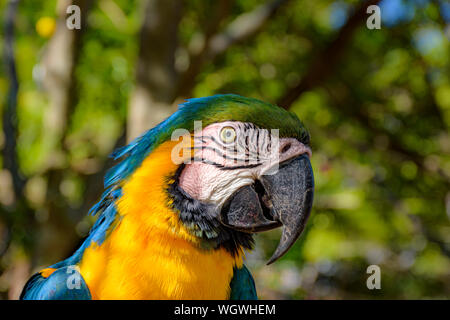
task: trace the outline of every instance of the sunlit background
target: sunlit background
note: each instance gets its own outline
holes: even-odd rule
[[[3,118],[0,139],[0,299],[16,299],[30,274],[68,256],[86,235],[94,220],[86,214],[102,192],[102,177],[112,162],[107,157],[115,148],[152,127],[171,113],[184,98],[207,96],[218,93],[234,93],[257,98],[289,108],[300,117],[311,133],[316,187],[314,208],[305,232],[285,257],[271,266],[264,266],[278,243],[279,231],[257,235],[257,247],[247,258],[261,299],[401,299],[450,298],[450,3],[438,0],[398,0],[368,1],[381,7],[381,29],[368,30],[365,1],[293,0],[248,0],[184,1],[176,0],[20,1],[14,13],[12,1],[0,1],[0,50],[3,54],[0,69],[0,112]],[[79,4],[82,14],[82,28],[78,32],[66,28],[66,7],[71,4]],[[381,268],[381,290],[368,290],[366,267],[374,264]],[[15,103],[14,73],[13,64],[16,68],[18,89]]]

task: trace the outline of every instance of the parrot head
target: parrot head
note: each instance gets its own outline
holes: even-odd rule
[[[110,171],[105,180],[106,186],[112,188],[129,177],[141,165],[145,158],[160,146],[169,141],[174,141],[170,159],[176,164],[176,170],[167,177],[165,189],[169,205],[178,215],[180,221],[191,234],[201,239],[200,243],[206,248],[224,248],[234,254],[245,248],[252,248],[252,234],[281,227],[282,233],[280,243],[268,263],[272,263],[286,253],[303,231],[312,207],[314,184],[313,172],[310,162],[311,150],[309,146],[309,133],[295,114],[273,105],[254,99],[229,94],[186,100],[173,115],[128,145],[112,154],[116,158],[126,158]]]

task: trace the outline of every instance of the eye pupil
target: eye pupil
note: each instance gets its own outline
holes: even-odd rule
[[[235,128],[228,127],[222,128],[220,135],[221,140],[225,143],[230,143],[234,141],[236,137],[236,133],[234,129]]]

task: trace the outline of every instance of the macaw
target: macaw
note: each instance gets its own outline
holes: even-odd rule
[[[115,151],[111,157],[123,160],[105,174],[105,190],[99,202],[89,212],[98,217],[85,240],[72,256],[33,275],[23,289],[20,299],[257,299],[254,280],[244,264],[245,249],[253,249],[253,233],[283,227],[280,243],[268,263],[272,263],[286,253],[302,232],[311,210],[313,199],[314,180],[310,159],[311,154],[309,133],[295,114],[265,102],[232,94],[227,94],[186,100],[174,114],[127,145]]]

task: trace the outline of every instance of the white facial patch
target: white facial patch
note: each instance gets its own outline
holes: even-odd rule
[[[214,204],[220,207],[233,194],[243,186],[250,185],[263,174],[274,174],[278,168],[277,164],[305,153],[311,154],[310,148],[293,138],[278,138],[278,130],[261,129],[252,124],[233,121],[212,124],[194,134],[194,144],[192,161],[186,165],[179,179],[179,186],[192,197],[197,200]]]

